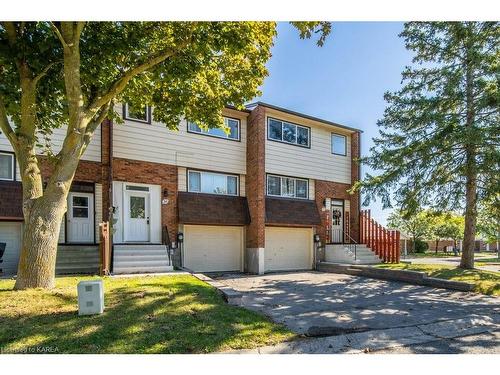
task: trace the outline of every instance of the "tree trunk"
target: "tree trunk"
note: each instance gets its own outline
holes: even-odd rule
[[[436,255],[438,253],[439,239],[437,239],[436,241],[435,250]]]
[[[465,169],[465,175],[466,179],[465,196],[466,203],[465,220],[464,240],[460,266],[461,268],[470,269],[474,269],[474,250],[476,229],[477,217],[477,171],[476,148],[474,141],[469,134],[465,147],[466,154]],[[466,44],[465,78],[466,90],[466,127],[471,129],[474,125],[475,119],[475,112],[473,91],[474,77],[471,46]]]
[[[470,269],[474,269],[474,254],[475,240],[477,216],[477,183],[475,175],[468,175],[466,183],[466,201],[465,224],[463,247],[460,266],[461,268]]]
[[[58,239],[60,230],[60,224],[66,209],[66,194],[60,194],[60,196],[44,196],[39,198],[32,209],[29,216],[25,220],[21,251],[16,282],[14,289],[41,288],[50,288],[54,287],[55,279],[55,269]]]

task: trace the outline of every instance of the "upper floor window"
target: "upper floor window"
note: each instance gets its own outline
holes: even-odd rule
[[[288,143],[296,145],[303,147],[310,147],[310,128],[279,120],[272,118],[268,118],[268,139],[276,141]]]
[[[331,137],[331,141],[332,153],[338,155],[346,156],[347,147],[346,142],[347,138],[343,135],[332,133]]]
[[[4,180],[13,181],[14,179],[14,169],[15,167],[14,154],[8,153],[0,152],[0,180]]]
[[[123,109],[123,115],[124,119],[142,122],[150,124],[151,122],[151,111],[150,107],[146,106],[140,108],[136,108],[128,104],[124,104]]]
[[[276,196],[292,198],[308,199],[308,185],[309,181],[305,179],[272,175],[267,175],[267,195],[272,196]]]
[[[222,128],[215,128],[203,129],[199,127],[196,123],[192,122],[188,122],[188,132],[198,133],[215,137],[224,138],[234,140],[240,140],[240,120],[231,118],[224,117],[224,124],[228,132]]]
[[[238,195],[238,176],[210,172],[189,170],[188,173],[188,191],[192,192],[213,194],[232,195]]]

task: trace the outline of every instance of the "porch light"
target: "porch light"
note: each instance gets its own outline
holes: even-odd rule
[[[168,190],[166,189],[164,189],[163,192],[163,197],[167,198],[169,193],[168,194]]]
[[[179,232],[177,235],[177,241],[180,243],[182,243],[184,238],[184,236],[182,232]]]
[[[314,237],[314,241],[315,243],[319,243],[320,241],[320,236],[319,234],[315,234]]]

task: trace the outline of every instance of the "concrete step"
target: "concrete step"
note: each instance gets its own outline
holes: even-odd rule
[[[166,250],[166,246],[162,244],[122,244],[120,245],[114,245],[114,250],[117,251],[126,251],[155,250]]]
[[[139,262],[148,261],[159,261],[168,260],[168,258],[167,254],[146,254],[130,255],[116,254],[114,258],[115,262],[126,262],[141,261]]]
[[[173,271],[173,266],[151,266],[145,267],[139,266],[135,266],[133,267],[114,267],[113,272],[115,274],[122,274],[145,273],[154,273],[169,272]]]

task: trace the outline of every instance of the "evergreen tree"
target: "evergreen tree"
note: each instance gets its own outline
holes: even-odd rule
[[[388,105],[379,124],[379,134],[369,156],[361,160],[367,165],[381,172],[378,176],[369,175],[357,185],[366,195],[365,204],[377,196],[381,197],[384,207],[391,206],[391,198],[406,212],[414,212],[421,206],[435,208],[439,211],[465,209],[464,245],[460,267],[473,269],[474,263],[473,253],[476,228],[478,202],[489,199],[499,191],[500,162],[499,85],[500,30],[498,22],[411,22],[405,24],[401,37],[405,40],[406,48],[414,52],[413,66],[406,67],[402,74],[402,88],[398,91],[384,94]]]

